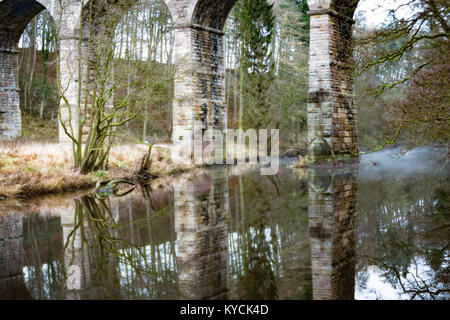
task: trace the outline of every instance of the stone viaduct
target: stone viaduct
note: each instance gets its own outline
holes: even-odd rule
[[[331,156],[337,159],[352,158],[356,152],[355,109],[352,97],[352,81],[351,72],[353,15],[359,0],[308,0],[311,18],[310,69],[309,94],[308,98],[309,156],[311,161],[321,161]],[[223,28],[229,13],[237,0],[164,0],[175,23],[174,31],[175,35],[174,60],[182,65],[176,78],[173,108],[173,144],[194,144],[194,130],[218,129],[223,131],[228,127],[224,99]],[[70,108],[84,100],[79,94],[89,82],[85,63],[78,63],[80,57],[84,62],[88,57],[86,43],[90,35],[83,30],[82,12],[89,4],[87,0],[1,0],[0,5],[0,138],[13,139],[21,135],[21,123],[17,66],[18,42],[25,27],[36,14],[45,9],[52,14],[59,31],[61,87],[67,100],[63,104],[61,115],[62,121],[67,121]],[[106,16],[112,16],[111,10],[118,14],[130,8],[136,0],[92,0],[97,7],[93,21],[99,21]],[[60,128],[60,142],[68,139]],[[194,126],[194,121],[201,121],[201,126]],[[78,46],[81,38],[81,51]]]

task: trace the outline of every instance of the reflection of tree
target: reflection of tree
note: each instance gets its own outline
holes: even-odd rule
[[[360,183],[360,189],[358,202],[360,214],[359,248],[362,264],[359,268],[364,268],[364,264],[376,264],[380,266],[384,277],[392,286],[397,288],[411,299],[437,299],[448,298],[450,293],[449,248],[450,231],[449,216],[449,191],[448,184],[429,176],[417,175],[413,177],[403,177],[395,176],[382,181]],[[357,282],[364,288],[367,279],[360,275]]]
[[[448,279],[443,283],[434,275],[432,279],[426,279],[424,275],[420,272],[421,267],[418,257],[423,256],[428,257],[430,252],[426,250],[418,250],[414,253],[414,248],[410,247],[399,239],[391,239],[388,245],[384,240],[382,235],[380,235],[382,241],[386,256],[383,260],[379,261],[385,271],[384,275],[394,286],[398,284],[404,293],[409,295],[411,299],[419,298],[424,299],[429,299],[448,298],[448,295],[439,296],[444,293],[450,293],[450,289],[448,287]],[[392,254],[396,249],[404,252],[407,257],[408,263],[407,265],[399,263],[395,255]],[[441,262],[440,261],[438,272],[440,271]]]
[[[274,262],[272,259],[270,247],[266,240],[264,224],[260,224],[256,229],[249,229],[242,246],[242,251],[244,263],[244,268],[243,273],[238,276],[239,281],[238,284],[239,299],[247,300],[252,299],[262,300],[267,299],[275,300],[278,296],[274,271],[272,269],[272,265]]]
[[[165,209],[151,216],[138,219],[131,218],[128,223],[120,223],[119,218],[112,210],[113,206],[108,199],[96,199],[91,196],[85,196],[80,199],[76,200],[76,225],[66,240],[66,249],[72,247],[75,242],[75,238],[80,235],[83,245],[82,249],[87,255],[87,265],[83,265],[83,274],[90,274],[90,282],[86,285],[93,290],[96,298],[128,298],[133,299],[153,297],[158,297],[160,287],[170,287],[175,279],[172,260],[169,256],[176,250],[172,249],[166,252],[166,245],[162,253],[159,245],[153,242],[151,238],[148,246],[133,243],[120,236],[122,230],[135,226],[150,228],[150,220],[167,212]],[[73,254],[72,261],[74,261],[75,250],[69,250]]]
[[[236,299],[273,299],[277,298],[286,299],[308,299],[312,296],[311,281],[310,256],[307,215],[307,190],[306,183],[292,178],[289,174],[278,177],[262,177],[256,174],[251,174],[239,179],[242,183],[231,184],[230,203],[237,203],[230,206],[232,211],[231,228],[238,231],[236,241],[231,241],[229,247],[231,266],[231,273],[235,275],[236,285]],[[235,222],[237,227],[232,228]]]
[[[24,217],[23,221],[24,231],[24,265],[27,266],[25,275],[26,285],[29,291],[34,299],[61,299],[63,295],[62,289],[64,281],[64,269],[62,257],[59,250],[62,246],[61,231],[62,233],[60,219],[55,217],[44,217],[36,214],[32,214]]]

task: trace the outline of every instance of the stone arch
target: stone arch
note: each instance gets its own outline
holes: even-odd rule
[[[330,8],[335,11],[348,17],[353,17],[355,11],[357,7],[360,0],[332,0],[330,4]]]
[[[338,160],[352,158],[356,156],[356,112],[352,95],[352,76],[349,72],[352,60],[352,37],[353,15],[360,0],[308,0],[311,18],[310,74],[308,104],[308,127],[309,161],[314,162],[326,161],[331,158]],[[174,144],[183,133],[183,141],[193,144],[193,137],[208,128],[223,130],[227,127],[226,111],[223,101],[224,86],[223,47],[223,28],[230,11],[238,0],[186,0],[181,3],[174,0],[169,0],[169,7],[173,6],[180,19],[175,40],[178,58],[187,55],[189,62],[181,80],[175,90],[182,90],[184,94],[176,95],[177,104],[175,112],[180,115],[178,124],[174,122],[174,128],[179,128],[179,132],[174,132]],[[200,129],[192,126],[195,121],[200,122]],[[185,42],[189,38],[189,45]]]
[[[360,0],[307,0],[310,10],[332,10],[336,12],[347,16],[352,17],[357,7]]]
[[[237,0],[216,1],[212,0],[188,0],[182,1],[168,0],[168,5],[173,13],[175,25],[174,62],[181,66],[175,78],[175,88],[173,106],[173,131],[172,140],[175,150],[198,150],[199,139],[209,128],[223,132],[227,129],[227,117],[224,86],[225,77],[223,53],[223,28],[229,13]],[[203,148],[212,143],[214,137],[204,137],[201,144]]]
[[[91,109],[89,107],[91,99],[88,97],[89,87],[92,83],[92,78],[95,73],[93,69],[98,62],[100,54],[91,54],[98,48],[95,42],[95,38],[100,35],[110,38],[112,43],[116,26],[127,11],[131,10],[135,5],[139,4],[139,0],[91,0],[86,2],[82,5],[78,2],[73,6],[63,11],[63,17],[61,26],[61,30],[60,51],[61,87],[65,89],[64,94],[65,98],[61,107],[61,118],[64,123],[68,124],[70,119],[72,119],[72,128],[77,128],[78,119],[73,118],[75,113],[68,110],[75,110],[79,102],[82,105],[87,104],[87,110]],[[71,142],[70,138],[66,135],[62,126],[60,125],[59,137],[61,142]],[[87,120],[83,129],[82,128],[83,136],[87,136],[89,125],[89,111]],[[170,8],[164,0],[156,0],[168,9],[166,10],[171,14]],[[112,106],[112,98],[107,102],[107,106]],[[89,15],[92,7],[92,19],[91,21]],[[89,39],[94,39],[93,43],[89,44]],[[83,106],[81,113],[86,109]],[[82,64],[77,64],[80,59]],[[82,36],[80,41],[80,31]],[[105,46],[104,50],[109,50]],[[81,65],[82,70],[78,70]]]
[[[3,0],[0,4],[0,48],[3,50],[13,49],[18,43],[23,32],[31,20],[42,11],[46,9],[55,21],[55,17],[52,3],[48,0]]]
[[[351,64],[353,14],[360,0],[308,0],[311,18],[310,73],[308,105],[308,127],[309,157],[312,162],[325,160],[331,156],[336,159],[344,159],[356,157],[356,114],[352,96],[352,76],[347,72]],[[175,23],[174,61],[182,65],[175,81],[175,94],[173,108],[173,142],[194,145],[194,136],[209,128],[226,130],[227,124],[224,95],[223,28],[228,15],[237,0],[164,0]],[[59,27],[60,47],[61,87],[65,88],[69,107],[76,104],[79,87],[82,83],[78,78],[78,64],[74,63],[78,57],[78,49],[81,3],[77,1],[68,1],[66,7],[58,9],[51,6],[54,2],[50,0],[3,0],[0,4],[0,61],[2,68],[0,85],[3,89],[0,95],[0,137],[14,138],[20,135],[20,115],[18,103],[18,91],[16,67],[17,59],[14,45],[18,40],[28,21],[47,6],[53,14],[59,11],[61,19]],[[111,0],[92,0],[98,3],[101,12],[102,3],[120,6]],[[122,7],[130,6],[138,0],[124,0]],[[65,122],[68,107],[61,112],[61,118]],[[64,140],[64,133],[60,127],[60,139]],[[195,123],[200,123],[196,130]]]
[[[51,0],[3,0],[0,4],[0,139],[13,139],[21,136],[21,119],[19,93],[18,66],[18,44],[21,36],[27,25],[37,15],[46,8],[55,21],[55,9]]]
[[[213,29],[219,30],[223,30],[224,27],[229,14],[237,1],[238,0],[226,0],[222,1],[206,0],[198,0],[194,11],[191,20],[193,24]]]

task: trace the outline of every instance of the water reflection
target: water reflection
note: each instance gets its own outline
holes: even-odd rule
[[[0,297],[3,299],[30,299],[31,296],[25,284],[24,277],[22,270],[24,264],[23,257],[24,252],[23,229],[23,224],[22,217],[17,214],[12,214],[6,218],[0,217],[0,240],[0,252],[1,256],[0,265]]]
[[[330,170],[320,169],[297,172],[283,166],[282,172],[276,177],[260,176],[258,171],[237,172],[229,168],[201,170],[145,186],[120,199],[99,199],[91,195],[78,196],[45,207],[39,206],[30,212],[14,213],[0,216],[0,298],[5,299],[304,299],[449,299],[449,204],[447,180],[432,175],[392,176],[381,180],[369,178],[356,167]]]
[[[441,173],[434,175],[428,174],[399,175],[394,179],[376,181],[369,179],[360,181],[358,201],[360,218],[357,232],[358,236],[359,268],[356,278],[359,299],[450,299],[449,241],[450,237],[450,192],[448,174]],[[371,270],[370,266],[377,266]]]
[[[315,169],[310,171],[309,196],[309,220],[313,283],[313,298],[317,300],[330,299],[346,300],[354,299],[355,275],[355,212],[356,208],[357,170],[350,168],[333,171]]]
[[[177,246],[176,256],[178,267],[179,297],[187,299],[225,299],[227,295],[227,262],[228,248],[227,239],[228,227],[227,223],[228,217],[228,176],[226,171],[215,170],[195,176],[188,176],[175,182],[173,187],[174,199],[174,215]]]

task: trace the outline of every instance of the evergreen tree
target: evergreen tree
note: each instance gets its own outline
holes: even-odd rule
[[[268,116],[270,105],[268,102],[268,92],[274,80],[274,63],[272,58],[273,40],[275,25],[275,17],[273,11],[273,5],[268,3],[267,0],[239,0],[236,10],[237,24],[236,30],[239,36],[241,44],[240,70],[241,88],[240,96],[241,100],[240,107],[240,119],[239,127],[243,128],[244,116],[243,107],[245,101],[246,107],[246,125],[256,128],[259,128],[267,124]]]
[[[295,29],[294,32],[301,41],[309,45],[310,20],[310,16],[308,15],[309,7],[306,0],[284,0],[284,2],[280,5],[281,9],[292,11],[293,13],[291,17],[295,20],[288,19],[284,27],[290,29]]]

